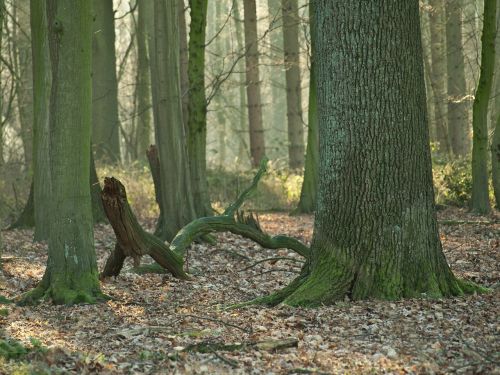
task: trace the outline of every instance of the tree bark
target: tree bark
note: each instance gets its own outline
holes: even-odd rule
[[[244,0],[244,23],[245,45],[246,54],[245,58],[246,66],[246,82],[247,88],[248,110],[250,141],[250,148],[252,163],[252,167],[257,167],[264,156],[266,151],[263,123],[262,122],[262,110],[259,71],[259,57],[258,46],[257,23],[256,0]]]
[[[495,64],[495,45],[496,23],[496,0],[484,0],[484,19],[483,30],[481,41],[482,46],[480,76],[473,106],[473,137],[472,160],[472,186],[471,209],[475,212],[483,214],[489,213],[491,208],[489,199],[488,172],[488,128],[487,124],[488,108]]]
[[[497,210],[500,210],[500,115],[499,113],[496,123],[493,137],[491,146],[492,168],[492,181],[495,199],[496,206]]]
[[[188,68],[189,60],[188,41],[186,19],[186,13],[184,0],[178,0],[179,10],[179,23],[180,45],[180,66],[181,84],[182,106],[186,137],[189,135],[189,108],[188,110],[189,102],[189,85]]]
[[[281,0],[282,5],[283,23],[283,34],[284,63],[286,74],[286,88],[287,108],[288,130],[288,144],[289,166],[292,169],[299,169],[304,167],[304,137],[302,113],[301,84],[299,46],[299,27],[300,21],[298,11],[298,0]]]
[[[52,83],[50,105],[50,128],[51,172],[52,191],[50,225],[49,248],[47,266],[42,280],[36,288],[23,296],[21,304],[32,303],[45,296],[57,304],[70,304],[84,302],[94,302],[103,297],[99,287],[97,266],[93,240],[92,216],[89,184],[91,119],[92,113],[92,74],[91,67],[92,45],[92,13],[91,2],[68,0],[47,0],[47,18],[52,74]]]
[[[93,44],[92,76],[93,80],[92,121],[93,121],[92,136],[96,159],[115,163],[120,160],[119,128],[117,88],[114,16],[112,0],[93,0],[94,13]]]
[[[189,88],[188,119],[188,134],[187,138],[189,163],[194,206],[197,217],[201,217],[208,216],[212,214],[208,192],[208,185],[206,173],[206,149],[207,127],[207,101],[205,91],[205,41],[208,0],[190,0],[191,18],[189,37],[189,55],[188,72]]]
[[[347,297],[355,300],[372,298],[389,299],[461,295],[463,283],[456,281],[441,249],[434,204],[420,33],[418,1],[335,2],[320,0],[316,3],[316,64],[320,145],[319,191],[310,261],[305,266],[302,275],[280,297],[288,305],[312,305],[329,304]]]
[[[452,150],[455,156],[466,156],[470,150],[468,102],[467,97],[467,90],[465,76],[465,66],[463,50],[462,33],[462,0],[451,0],[446,2],[446,45],[447,55],[448,117],[448,125]]]
[[[152,63],[152,80],[156,81],[157,88],[153,90],[153,100],[155,120],[155,134],[160,163],[161,199],[164,215],[164,221],[160,233],[161,238],[170,241],[181,228],[196,217],[193,201],[190,178],[182,113],[182,107],[180,87],[179,46],[178,4],[172,1],[154,0],[154,63]]]

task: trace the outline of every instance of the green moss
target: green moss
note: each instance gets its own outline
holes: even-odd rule
[[[486,293],[490,293],[491,289],[487,288],[468,280],[458,279],[457,278],[457,282],[464,294],[472,294],[477,293],[481,294]]]

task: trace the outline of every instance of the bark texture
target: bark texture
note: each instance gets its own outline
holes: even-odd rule
[[[390,0],[341,2],[318,0],[316,4],[317,32],[312,35],[316,40],[316,64],[320,142],[320,180],[314,232],[309,262],[301,275],[284,294],[284,303],[292,305],[308,305],[329,304],[347,297],[355,300],[368,298],[395,299],[406,297],[436,297],[462,294],[462,288],[451,272],[442,251],[435,215],[420,34],[418,1],[395,2]]]
[[[264,133],[264,129],[262,121],[262,108],[260,87],[258,42],[257,23],[256,0],[244,0],[244,24],[245,46],[246,78],[248,109],[249,126],[250,138],[250,149],[252,162],[252,166],[255,167],[259,165],[265,154],[266,150]]]
[[[305,150],[304,141],[304,135],[302,113],[301,84],[299,46],[299,28],[300,20],[298,12],[298,0],[282,0],[283,28],[284,37],[283,38],[284,60],[286,75],[286,88],[287,108],[288,130],[288,145],[289,167],[293,169],[303,168],[304,164],[304,154]]]
[[[481,39],[482,50],[481,53],[481,62],[479,83],[476,92],[473,107],[473,138],[472,161],[472,186],[471,209],[475,212],[483,214],[490,212],[489,190],[488,181],[488,128],[487,123],[488,109],[495,65],[495,45],[496,23],[496,10],[497,0],[484,0],[484,18],[483,31]]]
[[[212,214],[208,192],[208,185],[206,173],[206,153],[207,131],[207,101],[205,91],[205,42],[208,0],[190,0],[191,19],[189,37],[189,54],[188,73],[189,91],[188,114],[188,132],[187,136],[188,154],[189,163],[194,206],[197,217],[201,217],[208,216]]]
[[[44,296],[51,299],[55,304],[70,304],[82,302],[94,302],[103,296],[100,291],[93,239],[92,214],[90,202],[89,174],[90,168],[90,144],[92,105],[91,64],[92,32],[92,15],[90,2],[81,0],[48,0],[46,4],[50,53],[52,70],[52,83],[50,105],[50,133],[52,202],[50,222],[49,248],[47,266],[42,280],[38,286],[22,298],[21,303],[32,303]]]
[[[466,156],[470,150],[468,100],[465,76],[465,64],[463,51],[462,30],[462,6],[463,0],[450,0],[446,2],[446,33],[447,67],[448,111],[447,115],[452,151],[455,156]]]
[[[93,127],[92,136],[96,158],[112,162],[120,161],[119,127],[117,89],[115,45],[115,34],[113,4],[113,0],[93,0],[94,23],[93,36],[92,81],[93,85],[92,116]]]

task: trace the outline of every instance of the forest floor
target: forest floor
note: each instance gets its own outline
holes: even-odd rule
[[[18,340],[28,347],[36,346],[21,362],[0,360],[0,373],[45,371],[49,373],[185,373],[236,374],[241,373],[314,374],[360,373],[470,373],[500,374],[500,216],[477,217],[455,207],[438,212],[440,220],[459,220],[467,222],[444,222],[440,228],[445,254],[455,274],[493,288],[491,293],[442,300],[414,299],[394,302],[374,301],[343,301],[333,306],[308,309],[279,306],[274,308],[252,307],[228,310],[223,307],[264,295],[288,284],[300,269],[300,257],[286,250],[265,250],[250,241],[228,234],[219,234],[216,246],[197,244],[190,249],[188,257],[189,271],[196,276],[191,281],[179,281],[168,275],[149,274],[141,275],[130,272],[130,262],[120,276],[101,283],[103,291],[113,299],[105,303],[68,307],[51,305],[46,302],[34,307],[7,305],[0,319],[0,334]],[[42,277],[47,257],[45,244],[33,244],[31,230],[4,231],[4,271],[0,294],[11,298],[34,287]],[[266,213],[259,216],[263,229],[272,234],[285,233],[309,243],[312,233],[312,216],[291,217],[283,213]],[[114,235],[109,225],[98,225],[95,230],[96,248],[100,268],[114,245]],[[271,348],[277,340],[287,340],[288,348]],[[275,256],[283,259],[254,263]],[[144,224],[150,229],[154,223],[151,219]],[[492,224],[474,223],[479,221],[497,222]],[[205,348],[206,353],[189,350]]]

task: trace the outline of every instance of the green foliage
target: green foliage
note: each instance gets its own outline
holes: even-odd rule
[[[464,206],[468,203],[471,197],[472,185],[472,180],[470,162],[469,158],[461,158],[450,162],[443,161],[435,162],[433,169],[434,182],[436,197],[437,204]]]
[[[13,359],[19,359],[24,356],[28,354],[29,350],[18,341],[11,339],[0,339],[0,356],[8,360]]]

